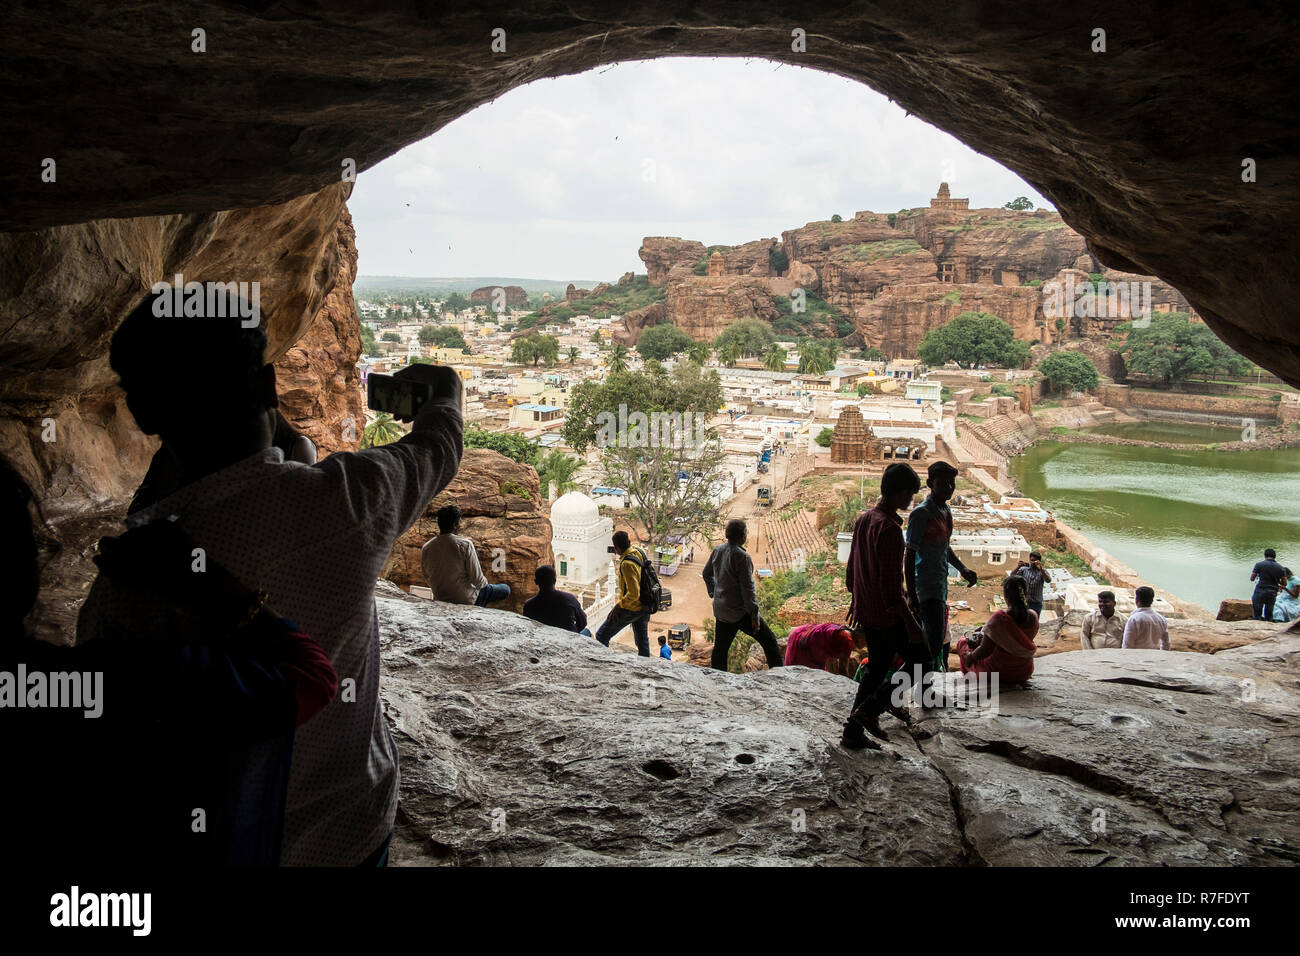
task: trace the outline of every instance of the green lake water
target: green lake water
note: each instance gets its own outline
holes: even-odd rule
[[[1225,597],[1249,599],[1253,587],[1248,574],[1267,546],[1277,549],[1279,561],[1300,574],[1300,448],[1231,452],[1041,442],[1011,461],[1010,469],[1023,491],[1120,561],[1132,567],[1155,586],[1214,611]],[[1188,443],[1238,440],[1240,429],[1148,422],[1107,428],[1108,433],[1136,439]]]

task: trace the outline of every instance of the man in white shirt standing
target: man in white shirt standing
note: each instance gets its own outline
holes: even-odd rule
[[[166,494],[127,518],[128,527],[174,519],[208,560],[218,563],[325,648],[338,675],[339,691],[333,702],[295,733],[282,840],[281,864],[324,866],[384,865],[393,827],[399,783],[396,751],[379,703],[379,640],[374,594],[375,582],[394,543],[457,473],[462,453],[461,382],[451,368],[416,364],[397,375],[431,385],[432,396],[416,414],[410,433],[395,443],[355,453],[336,453],[313,465],[288,461],[272,441],[278,420],[274,366],[265,362],[266,337],[259,324],[243,327],[244,305],[231,293],[224,302],[210,292],[198,315],[172,316],[167,306],[170,290],[152,293],[124,322],[113,338],[109,362],[121,378],[128,407],[143,432],[160,436],[180,466]],[[123,592],[102,574],[95,582],[78,620],[78,643],[141,631],[156,632],[168,613],[167,601]]]
[[[1123,632],[1122,645],[1124,649],[1152,649],[1171,650],[1166,619],[1151,607],[1154,601],[1155,591],[1146,585],[1136,588],[1135,595],[1136,610],[1129,616]]]
[[[421,551],[421,567],[429,587],[437,600],[458,604],[484,606],[504,600],[510,596],[511,590],[507,583],[490,584],[484,575],[473,541],[459,534],[462,512],[457,506],[448,505],[439,509],[436,515],[440,533],[425,543]]]
[[[1125,616],[1116,612],[1116,600],[1113,592],[1108,590],[1097,593],[1098,609],[1085,616],[1081,630],[1081,649],[1117,649],[1123,647],[1123,635],[1127,620]]]

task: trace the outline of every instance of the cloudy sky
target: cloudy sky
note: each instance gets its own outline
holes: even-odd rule
[[[731,244],[780,235],[782,230],[864,209],[885,212],[927,204],[942,179],[950,182],[953,196],[970,198],[972,207],[997,206],[1024,194],[1041,206],[1050,205],[1016,175],[903,110],[863,84],[820,72],[760,60],[676,58],[624,63],[569,77],[544,80],[513,90],[359,175],[351,200],[362,275],[473,276],[613,280],[626,271],[645,272],[636,252],[644,235],[680,236],[710,244]]]

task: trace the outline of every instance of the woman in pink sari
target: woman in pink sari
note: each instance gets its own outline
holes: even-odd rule
[[[1000,683],[1023,683],[1032,676],[1035,650],[1034,638],[1038,631],[1038,617],[1027,605],[1027,584],[1024,578],[1013,575],[1004,579],[1003,590],[1008,609],[996,611],[983,626],[983,638],[975,645],[963,637],[956,646],[963,673],[998,673]]]
[[[841,625],[832,623],[799,625],[793,629],[788,636],[784,660],[785,666],[799,665],[817,669],[825,669],[828,662],[836,660],[841,662],[840,668],[842,673],[847,664],[849,656],[856,643],[852,632]]]

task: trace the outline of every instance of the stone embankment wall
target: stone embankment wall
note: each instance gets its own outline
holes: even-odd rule
[[[1179,392],[1160,392],[1136,390],[1124,385],[1101,385],[1095,392],[1102,403],[1113,408],[1125,409],[1134,408],[1143,410],[1242,417],[1273,421],[1278,419],[1281,405],[1290,403],[1256,399],[1184,394]],[[1289,414],[1295,414],[1293,410],[1288,409]]]

